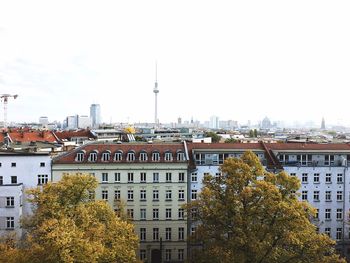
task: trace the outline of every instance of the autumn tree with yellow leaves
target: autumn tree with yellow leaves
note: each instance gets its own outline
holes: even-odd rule
[[[94,201],[89,199],[89,193],[97,187],[97,181],[92,175],[64,175],[62,180],[56,183],[49,183],[42,188],[39,187],[28,191],[35,211],[32,216],[23,221],[23,225],[27,232],[25,239],[17,244],[8,240],[0,244],[0,262],[38,263],[43,262],[53,263],[84,262],[136,262],[136,250],[138,246],[138,238],[134,231],[133,225],[117,216],[111,207],[104,201]]]
[[[197,249],[192,249],[191,262],[232,263],[315,263],[334,263],[347,262],[335,253],[335,242],[326,235],[316,233],[316,227],[309,221],[315,214],[315,210],[306,202],[299,201],[295,192],[301,187],[298,179],[289,175],[283,171],[277,174],[266,172],[254,152],[246,152],[240,159],[231,158],[226,160],[221,168],[222,175],[218,177],[210,176],[205,177],[201,194],[198,199],[188,206],[189,213],[195,211],[197,230],[191,240],[192,245],[197,244]]]

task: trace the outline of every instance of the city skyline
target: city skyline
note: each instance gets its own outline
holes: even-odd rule
[[[50,120],[61,120],[73,114],[88,115],[90,104],[100,104],[104,122],[154,122],[154,61],[158,61],[158,80],[160,92],[158,96],[158,115],[160,123],[176,122],[178,117],[206,121],[213,115],[219,116],[221,120],[231,120],[257,122],[267,116],[272,120],[283,120],[287,122],[312,120],[319,124],[324,116],[327,125],[331,123],[350,126],[346,99],[350,94],[348,73],[350,69],[350,36],[346,33],[350,18],[347,14],[350,9],[350,2],[340,1],[335,4],[324,1],[295,1],[291,3],[276,1],[234,3],[223,1],[214,5],[204,1],[178,1],[172,4],[156,1],[126,3],[107,1],[103,3],[80,1],[71,2],[65,1],[55,4],[42,1],[22,2],[20,10],[16,1],[0,3],[0,93],[18,94],[19,98],[8,103],[8,121],[23,122],[37,121],[40,116],[48,116]],[[4,116],[1,108],[0,119]]]

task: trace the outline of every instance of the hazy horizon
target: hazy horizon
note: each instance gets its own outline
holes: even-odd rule
[[[350,24],[350,1],[242,1],[178,1],[174,2],[158,1],[56,1],[4,1],[0,3],[0,93],[20,94],[16,100],[10,100],[8,106],[8,122],[37,122],[40,116],[46,116],[51,120],[62,121],[67,115],[89,115],[89,104],[100,103],[104,122],[154,122],[154,102],[155,60],[158,64],[158,115],[161,123],[176,122],[178,117],[187,120],[194,119],[203,122],[215,114],[222,120],[236,120],[242,124],[250,120],[255,123],[267,116],[273,121],[282,120],[289,123],[296,121],[304,122],[311,120],[320,125],[323,116],[327,125],[332,123],[350,126],[346,101],[350,94],[350,35],[346,33]],[[4,113],[0,108],[0,122]]]

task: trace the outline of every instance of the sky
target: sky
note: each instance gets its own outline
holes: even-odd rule
[[[61,121],[68,115],[88,115],[90,105],[98,102],[101,106],[102,117],[105,122],[154,122],[154,104],[155,60],[158,66],[158,116],[160,122],[176,122],[178,118],[206,121],[213,115],[219,116],[221,120],[236,120],[242,123],[260,121],[267,115],[272,121],[283,120],[287,122],[312,120],[320,123],[323,116],[327,123],[350,125],[349,111],[350,83],[350,1],[297,0],[289,1],[280,0],[234,1],[178,0],[82,1],[49,0],[35,1],[0,0],[0,94],[19,94],[18,99],[8,101],[8,121],[38,121],[40,116],[47,116],[50,121],[56,120]],[[0,121],[4,113],[0,108]]]

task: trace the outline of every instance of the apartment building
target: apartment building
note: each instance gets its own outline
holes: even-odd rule
[[[22,230],[20,227],[20,221],[21,217],[30,213],[31,211],[31,205],[25,200],[27,199],[26,190],[33,187],[47,183],[50,179],[51,173],[51,159],[48,153],[34,153],[10,151],[1,151],[0,154],[0,236],[15,231],[19,238],[22,234]]]
[[[94,175],[100,184],[95,192],[95,198],[109,203],[114,209],[118,209],[118,202],[122,200],[125,204],[127,213],[135,225],[135,229],[139,236],[140,240],[139,258],[145,262],[185,262],[187,254],[187,223],[183,206],[187,201],[188,169],[189,159],[186,143],[161,144],[135,143],[124,144],[116,143],[95,143],[86,145],[55,158],[52,167],[52,175],[53,181],[59,181],[64,174],[86,173]]]

